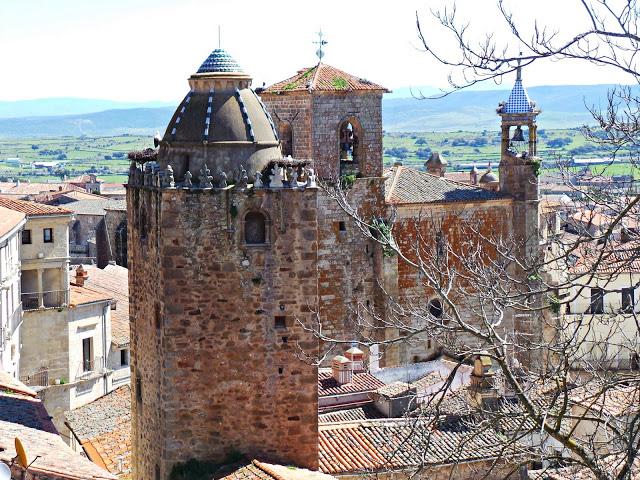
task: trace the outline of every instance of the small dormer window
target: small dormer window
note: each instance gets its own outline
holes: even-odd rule
[[[264,214],[257,212],[248,212],[245,217],[244,233],[245,239],[245,243],[248,245],[263,245],[267,243],[267,220]]]

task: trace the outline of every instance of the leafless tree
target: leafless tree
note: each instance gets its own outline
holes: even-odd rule
[[[350,198],[349,190],[326,186],[326,190],[353,219],[361,234],[377,243],[390,259],[415,272],[415,287],[398,292],[385,291],[387,303],[383,314],[361,305],[354,309],[355,324],[364,345],[379,345],[388,351],[400,345],[432,339],[451,357],[482,371],[483,359],[492,365],[466,389],[452,388],[456,369],[434,390],[417,401],[417,408],[409,414],[417,423],[402,445],[389,450],[391,459],[416,436],[426,450],[430,441],[423,427],[454,417],[465,424],[471,438],[489,429],[500,433],[502,451],[517,463],[538,464],[540,478],[557,478],[551,469],[562,467],[567,479],[580,473],[594,479],[630,479],[639,476],[638,453],[640,446],[640,377],[637,372],[640,347],[640,322],[633,292],[640,284],[640,209],[634,182],[614,189],[610,183],[592,181],[586,187],[568,179],[574,173],[561,163],[558,170],[578,198],[569,206],[561,205],[548,217],[542,216],[543,228],[559,214],[566,228],[560,233],[551,229],[535,254],[523,256],[523,241],[508,231],[487,231],[479,221],[465,220],[447,224],[427,207],[413,219],[413,238],[399,237],[394,207],[390,206],[383,219],[367,217]],[[468,24],[459,21],[456,6],[432,13],[446,35],[423,27],[423,19],[417,15],[418,34],[427,55],[452,69],[450,84],[453,91],[503,76],[544,59],[586,61],[628,74],[631,81],[638,82],[638,8],[635,1],[576,0],[576,11],[585,17],[587,28],[578,32],[553,31],[533,20],[530,25],[518,24],[504,0],[497,0],[497,11],[511,37],[502,45],[491,32],[479,40],[469,35]],[[634,166],[640,131],[640,101],[631,87],[621,86],[610,91],[607,108],[602,111],[591,108],[595,125],[582,129],[588,139],[611,148],[612,157],[624,151]],[[437,47],[447,42],[458,47],[455,59],[443,54]],[[462,443],[450,461],[460,460],[466,447]],[[434,311],[430,298],[439,300],[441,309]],[[605,295],[619,303],[603,306]],[[427,467],[427,461],[417,462],[416,469]],[[340,341],[318,334],[325,342]]]

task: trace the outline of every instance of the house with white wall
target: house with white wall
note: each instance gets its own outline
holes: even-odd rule
[[[20,273],[21,269],[20,252],[20,246],[21,232],[26,222],[25,214],[0,207],[0,369],[7,373],[14,378],[18,378],[19,374],[20,354],[20,328],[22,321],[22,312],[20,298]]]

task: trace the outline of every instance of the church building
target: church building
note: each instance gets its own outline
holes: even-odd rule
[[[321,63],[258,92],[251,88],[251,79],[227,52],[216,48],[189,79],[189,91],[176,110],[155,150],[132,154],[127,193],[131,329],[133,478],[167,480],[174,465],[192,458],[222,463],[236,455],[318,470],[322,454],[318,428],[318,365],[326,365],[333,355],[328,338],[348,342],[361,338],[353,315],[370,315],[372,325],[385,318],[387,291],[400,296],[418,293],[419,287],[397,257],[386,257],[378,243],[365,236],[335,200],[318,186],[320,181],[348,181],[348,199],[362,219],[385,219],[391,207],[398,212],[394,236],[399,245],[415,237],[415,228],[431,228],[414,222],[426,210],[439,214],[451,225],[471,216],[486,220],[487,227],[530,238],[537,236],[537,181],[531,160],[535,154],[535,109],[528,100],[510,100],[499,108],[503,119],[503,148],[498,191],[455,181],[399,165],[384,171],[382,154],[382,86]],[[433,353],[437,346],[424,343],[380,355],[379,366],[391,366],[420,361]],[[511,128],[530,127],[528,155],[516,154],[510,144]],[[382,341],[394,334],[381,328],[377,334]]]

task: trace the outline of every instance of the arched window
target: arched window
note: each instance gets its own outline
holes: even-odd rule
[[[82,243],[81,230],[81,224],[79,220],[76,220],[72,227],[73,237],[73,243],[76,245],[81,245]]]
[[[259,212],[248,212],[245,217],[244,231],[245,243],[248,245],[259,245],[267,243],[267,223],[265,215]]]
[[[279,125],[279,133],[281,142],[282,150],[282,155],[285,157],[289,156],[293,156],[293,132],[292,127],[290,123],[285,121],[281,121]]]
[[[361,150],[362,130],[358,121],[354,118],[345,119],[340,125],[339,130],[339,147],[340,169],[341,175],[359,174],[359,162],[361,155]]]
[[[439,299],[431,299],[428,304],[428,308],[429,314],[435,318],[441,318],[443,314],[443,309],[442,304]]]

